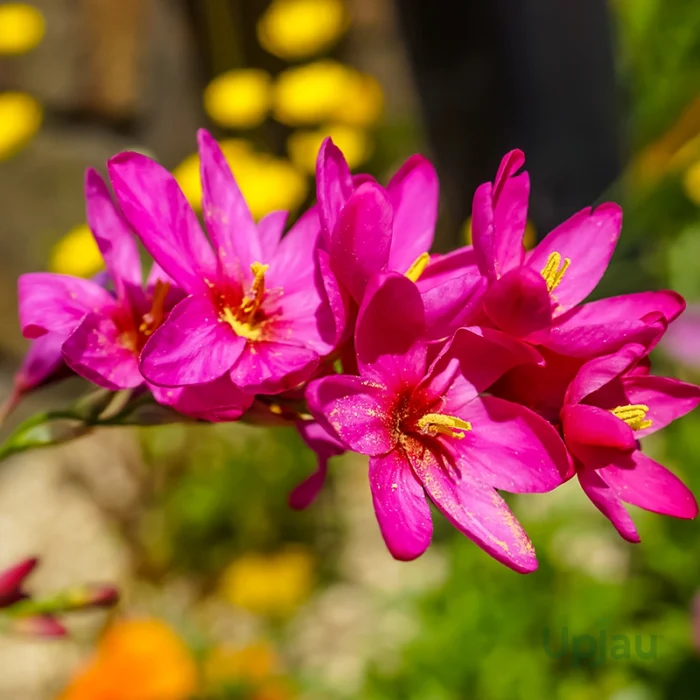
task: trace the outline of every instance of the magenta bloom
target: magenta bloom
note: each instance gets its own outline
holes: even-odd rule
[[[85,186],[88,222],[106,263],[115,291],[114,296],[96,281],[49,273],[32,273],[23,275],[19,281],[19,307],[21,327],[26,338],[38,338],[50,335],[63,339],[62,352],[65,361],[75,372],[99,385],[112,390],[132,388],[142,385],[143,379],[138,369],[138,353],[147,338],[162,321],[167,313],[167,299],[171,284],[157,267],[152,272],[145,291],[142,287],[141,266],[135,242],[126,224],[112,202],[104,182],[96,171],[88,169]]]
[[[148,339],[167,317],[175,302],[182,298],[183,294],[157,264],[153,266],[144,289],[142,281],[142,269],[134,237],[120,212],[114,205],[104,182],[95,170],[87,170],[85,183],[87,220],[106,264],[109,282],[115,287],[113,294],[97,281],[49,273],[24,274],[19,281],[19,309],[21,326],[25,337],[36,338],[41,345],[30,354],[34,370],[44,375],[56,364],[55,350],[57,345],[65,362],[76,373],[98,385],[111,390],[134,389],[145,384],[139,369],[139,356]],[[229,383],[218,382],[187,391],[163,390],[150,386],[158,402],[178,408],[181,413],[212,420],[238,418],[253,400]]]
[[[531,339],[534,333],[548,330],[556,319],[577,305],[595,288],[607,267],[620,233],[622,213],[617,204],[605,203],[594,210],[584,209],[553,230],[533,251],[526,253],[522,243],[526,222],[529,191],[529,175],[525,172],[516,174],[524,163],[524,154],[516,149],[503,158],[494,183],[485,183],[478,188],[474,196],[472,219],[474,252],[479,269],[488,278],[489,288],[484,298],[483,307],[490,320],[499,328],[517,337]]]
[[[203,384],[228,376],[234,384],[248,393],[275,393],[292,388],[310,377],[331,346],[324,340],[322,299],[316,287],[313,251],[320,228],[315,210],[306,213],[280,241],[286,217],[282,211],[270,214],[256,226],[219,147],[207,131],[198,132],[200,150],[204,217],[209,235],[208,240],[173,176],[151,159],[137,153],[123,153],[110,160],[109,171],[115,191],[125,215],[151,255],[187,294],[144,346],[141,359],[141,372],[151,382],[162,387],[179,387]]]
[[[421,156],[415,155],[408,159],[384,188],[367,175],[353,177],[341,152],[328,137],[322,145],[317,160],[317,195],[323,233],[319,252],[323,282],[334,313],[338,340],[348,333],[369,281],[377,273],[391,271],[402,273],[414,281],[419,281],[430,262],[429,250],[432,245],[438,208],[438,180],[433,166]],[[452,265],[446,275],[434,274],[418,283],[424,297],[426,332],[434,338],[444,338],[471,320],[477,310],[483,287],[481,276],[476,268],[466,269]]]
[[[497,398],[478,396],[506,370],[519,363],[539,360],[539,355],[525,345],[513,341],[497,331],[462,329],[428,367],[423,303],[415,283],[396,273],[381,277],[369,289],[359,312],[355,340],[360,376],[339,375],[318,379],[308,386],[307,396],[312,415],[350,449],[370,456],[370,482],[376,515],[389,550],[398,559],[410,560],[420,555],[429,546],[432,530],[428,496],[452,524],[499,561],[520,572],[530,572],[538,566],[530,540],[495,489],[521,493],[549,491],[561,483],[570,465],[563,445],[552,426],[527,409]]]
[[[638,533],[623,503],[628,503],[653,512],[681,518],[693,518],[699,513],[695,498],[685,485],[667,469],[644,454],[639,447],[639,439],[657,431],[695,408],[700,402],[700,387],[667,378],[650,376],[646,365],[639,362],[644,358],[646,350],[642,345],[631,344],[613,354],[591,360],[582,366],[568,389],[561,413],[562,430],[569,452],[573,456],[580,484],[595,506],[609,518],[622,537],[632,542],[639,542]]]

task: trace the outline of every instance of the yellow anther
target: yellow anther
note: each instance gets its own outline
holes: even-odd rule
[[[418,280],[430,262],[430,254],[427,252],[422,252],[411,265],[405,274],[407,278],[414,282]]]
[[[417,422],[417,426],[423,433],[430,434],[440,433],[454,438],[461,439],[465,437],[465,431],[471,431],[472,427],[470,423],[454,416],[434,413],[430,413],[422,416]]]
[[[265,291],[265,281],[264,276],[270,265],[254,262],[251,267],[254,277],[251,287],[251,291],[249,295],[244,296],[241,302],[241,311],[244,316],[251,317],[254,315],[262,302]]]
[[[652,421],[645,418],[649,410],[648,406],[640,404],[629,404],[627,405],[619,406],[611,410],[611,413],[629,425],[634,431],[647,429],[652,425]]]
[[[544,267],[540,272],[545,281],[549,292],[552,292],[561,282],[571,262],[571,258],[564,258],[562,263],[562,257],[560,253],[555,251],[550,254]]]

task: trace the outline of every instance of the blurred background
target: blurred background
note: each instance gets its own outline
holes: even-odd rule
[[[491,3],[432,0],[38,0],[0,5],[0,388],[6,394],[26,346],[17,327],[15,285],[19,273],[45,269],[92,277],[101,263],[84,222],[82,172],[124,148],[147,152],[173,170],[194,207],[199,205],[194,130],[204,125],[222,140],[227,157],[256,218],[281,207],[297,213],[314,198],[314,156],[323,137],[331,134],[354,168],[385,180],[409,154],[420,151],[435,160],[443,195],[435,250],[449,250],[468,240],[471,197],[477,184],[493,178],[501,156],[513,146],[525,149],[532,178],[530,242],[583,206],[612,197],[626,209],[622,240],[599,295],[671,287],[700,303],[700,4],[693,0],[495,0]],[[75,621],[70,642],[0,638],[0,699],[6,700],[356,699],[475,700],[697,700],[700,675],[700,541],[697,524],[634,512],[644,544],[633,547],[622,540],[572,483],[546,496],[513,498],[513,507],[537,546],[541,569],[525,578],[501,567],[436,517],[435,544],[414,563],[395,563],[384,548],[373,516],[363,459],[334,459],[329,486],[308,512],[294,512],[287,506],[288,491],[315,468],[313,457],[293,432],[221,425],[106,430],[66,446],[18,456],[0,464],[0,569],[23,556],[40,555],[44,564],[32,580],[37,592],[87,580],[115,581],[125,593],[119,610]],[[647,450],[678,473],[700,495],[700,415],[694,414],[647,441]],[[700,313],[695,306],[655,357],[659,372],[700,379]],[[79,396],[87,387],[72,379],[33,397],[2,427],[3,435],[24,416]],[[573,649],[573,637],[594,636],[599,654],[586,660]],[[609,648],[615,634],[630,640],[631,654],[614,659]]]

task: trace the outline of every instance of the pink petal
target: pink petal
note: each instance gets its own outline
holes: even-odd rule
[[[386,269],[392,240],[392,208],[386,195],[380,186],[372,183],[365,183],[353,193],[340,213],[336,227],[330,239],[329,251],[334,273],[338,279],[348,290],[358,304],[362,301],[368,281],[373,275]]]
[[[419,154],[409,158],[389,182],[386,189],[394,213],[393,220],[393,234],[389,259],[389,269],[405,273],[418,256],[430,250],[433,242],[435,226],[438,210],[439,186],[437,175],[431,163]]]
[[[416,285],[403,275],[391,273],[376,278],[368,290],[358,315],[355,338],[355,347],[361,375],[381,382],[395,390],[416,385],[424,377],[426,366],[426,346],[422,339],[424,328],[424,315],[423,304]]]
[[[524,154],[517,149],[507,154],[502,160],[494,183],[485,183],[478,188],[474,196],[472,215],[472,235],[478,263],[481,271],[493,280],[509,270],[522,264],[524,257],[524,250],[522,240],[526,225],[529,190],[529,177],[527,173],[515,174],[524,164]]]
[[[520,267],[507,272],[490,286],[483,299],[484,310],[495,325],[505,332],[517,337],[523,338],[539,330],[548,328],[552,321],[553,306],[551,297],[544,279],[532,269],[525,267]]]
[[[536,350],[530,346],[493,329],[481,328],[459,329],[430,367],[423,383],[423,390],[436,398],[444,397],[444,407],[447,412],[460,411],[480,393],[487,389],[508,370],[521,364],[542,362],[542,358]]]
[[[416,442],[407,452],[414,471],[428,494],[450,523],[493,557],[507,566],[521,573],[532,572],[538,567],[534,549],[528,537],[503,500],[491,486],[476,479],[467,468],[462,468],[459,474],[454,467],[432,451]]]
[[[77,374],[100,386],[114,391],[138,387],[143,383],[143,378],[139,372],[137,352],[124,346],[122,334],[112,318],[94,314],[88,314],[63,345],[63,356],[68,366]]]
[[[40,560],[33,557],[22,560],[8,568],[0,571],[0,608],[4,607],[14,602],[20,598],[22,594],[22,586],[25,580],[37,566]]]
[[[469,422],[473,428],[460,440],[451,443],[453,454],[458,458],[460,467],[476,479],[497,489],[515,493],[541,493],[550,491],[563,483],[565,479],[573,475],[573,468],[564,444],[555,429],[546,421],[525,407],[490,396],[474,399],[461,410],[459,417]]]
[[[206,291],[206,279],[214,281],[216,274],[216,259],[195,215],[175,179],[167,170],[151,159],[141,154],[126,152],[113,157],[108,163],[108,170],[117,200],[132,228],[157,263],[187,292]]]
[[[429,547],[433,530],[430,509],[423,487],[414,474],[409,463],[401,449],[395,449],[386,455],[371,457],[369,461],[369,476],[375,513],[386,545],[393,557],[398,560],[409,561],[421,555]]]
[[[230,372],[230,376],[233,383],[247,393],[256,394],[274,394],[290,390],[307,380],[313,375],[318,366],[320,359],[319,355],[308,347],[268,341],[261,341],[246,344]]]
[[[465,273],[457,277],[444,279],[426,290],[426,285],[418,285],[424,303],[427,339],[434,340],[450,337],[459,327],[471,325],[476,319],[481,306],[481,301],[486,288],[485,278],[478,273]]]
[[[652,421],[652,425],[648,428],[635,432],[635,437],[640,438],[653,433],[665,427],[672,422],[693,410],[700,404],[700,387],[670,378],[651,376],[638,376],[624,377],[622,382],[626,396],[630,404],[642,404],[650,408],[645,418]]]
[[[534,336],[529,337],[530,342],[540,344],[557,353],[583,359],[615,352],[625,345],[634,344],[645,346],[649,352],[660,339],[665,329],[665,322],[660,318],[654,321],[631,319],[621,320],[615,323],[595,324],[576,326],[572,323],[550,329],[548,333],[541,338]]]
[[[18,282],[19,316],[23,335],[27,338],[37,338],[49,332],[65,336],[73,332],[87,313],[109,314],[116,307],[116,303],[109,293],[93,281],[59,274],[47,273],[29,273],[20,276]]]
[[[671,291],[643,292],[604,299],[584,304],[557,318],[555,325],[543,343],[553,351],[583,357],[610,353],[629,343],[634,342],[650,346],[655,342],[661,329],[649,318],[650,314],[660,314],[669,323],[682,312],[685,303],[681,296]]]
[[[32,342],[14,378],[14,385],[17,392],[23,394],[46,383],[56,376],[64,366],[62,352],[62,346],[65,341],[65,336],[54,333],[47,333]]]
[[[93,169],[87,169],[85,179],[86,214],[87,221],[120,297],[124,298],[124,284],[141,287],[143,281],[140,259],[134,236],[120,211],[116,208],[101,176]]]
[[[314,207],[303,214],[295,223],[290,230],[282,239],[273,256],[269,259],[270,265],[269,276],[271,287],[281,287],[287,295],[305,287],[313,287],[315,274],[314,253],[320,232],[320,224],[318,216],[318,209]]]
[[[242,273],[249,276],[251,263],[262,262],[262,253],[258,230],[245,200],[232,174],[229,166],[218,144],[206,130],[200,129],[197,134],[200,159],[200,170],[202,186],[202,209],[206,227],[219,262],[229,275],[237,277]]]
[[[354,190],[354,186],[348,165],[342,153],[333,143],[331,139],[327,137],[322,144],[319,151],[316,168],[317,188],[317,198],[320,209],[320,218],[325,237],[330,236],[334,231],[341,211]]]
[[[328,329],[328,334],[325,339],[331,347],[336,347],[346,340],[352,332],[352,328],[349,322],[351,317],[351,305],[354,309],[352,313],[356,312],[356,307],[347,294],[340,286],[337,279],[331,269],[330,258],[326,251],[317,248],[315,252],[317,265],[315,274],[316,286],[322,296],[322,305],[318,312],[319,328]]]
[[[232,383],[227,374],[207,384],[187,386],[181,388],[149,386],[156,401],[194,419],[212,422],[230,422],[239,419],[246,410],[252,405],[254,397],[241,391]]]
[[[591,501],[611,522],[621,536],[626,540],[633,543],[638,543],[640,539],[636,528],[629,514],[613,489],[604,481],[596,470],[584,468],[578,471],[579,482],[585,493]]]
[[[419,288],[423,289],[424,283],[428,288],[445,280],[465,274],[476,275],[481,275],[476,262],[476,257],[472,246],[467,246],[445,254],[431,254],[430,262],[418,281]]]
[[[592,359],[583,365],[571,383],[566,395],[566,403],[573,404],[580,403],[584,398],[603,387],[626,371],[642,358],[646,351],[643,345],[630,344],[615,353]]]
[[[577,327],[594,324],[606,325],[632,319],[637,320],[643,319],[647,314],[655,312],[661,313],[669,323],[680,315],[686,306],[683,297],[675,292],[666,290],[661,291],[641,292],[602,299],[584,304],[573,309],[564,316],[560,317],[557,321],[558,327]]]
[[[397,442],[393,432],[391,396],[385,388],[373,382],[356,377],[339,375],[318,379],[310,383],[306,394],[311,414],[332,434],[337,435],[348,448],[360,453],[375,456],[385,454],[392,450]]]
[[[316,498],[324,485],[328,469],[328,462],[331,457],[340,455],[345,452],[345,446],[324,429],[319,423],[311,421],[297,422],[297,430],[308,447],[313,450],[317,457],[317,469],[291,492],[289,499],[290,507],[299,510],[304,509],[310,505]]]
[[[563,313],[585,299],[596,286],[602,277],[611,258],[618,240],[622,223],[622,211],[619,206],[613,203],[605,203],[593,210],[587,208],[577,213],[553,230],[527,257],[527,265],[538,273],[543,270],[551,253],[558,253],[563,261],[568,258],[571,262],[560,283],[552,292],[552,296],[558,304],[557,313]]]
[[[164,323],[149,339],[142,351],[140,371],[148,381],[159,386],[171,387],[204,384],[217,379],[229,371],[242,352],[247,341],[234,333],[230,326],[219,319],[216,310],[208,298],[199,296],[189,296],[177,305]]]
[[[271,333],[270,341],[277,341],[281,343],[303,346],[319,355],[324,356],[330,354],[334,347],[332,342],[335,329],[334,321],[330,316],[324,300],[319,294],[312,278],[309,288],[291,295],[282,297],[279,304],[279,315],[270,323]]]
[[[698,513],[698,506],[692,493],[681,480],[664,467],[638,450],[630,456],[634,464],[634,468],[611,466],[600,470],[600,475],[622,501],[652,512],[687,519],[694,519]]]
[[[564,436],[568,445],[575,443],[607,448],[613,448],[625,451],[631,451],[636,449],[636,441],[634,432],[625,422],[608,411],[598,407],[579,404],[577,405],[565,405],[562,410],[561,415]]]
[[[262,259],[266,261],[271,260],[278,246],[284,230],[288,216],[288,212],[284,211],[275,211],[266,215],[259,221],[257,226],[260,242]]]

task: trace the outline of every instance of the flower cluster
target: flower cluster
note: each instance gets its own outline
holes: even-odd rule
[[[536,569],[535,548],[499,493],[549,492],[575,475],[587,496],[629,542],[640,539],[624,504],[687,519],[698,514],[695,499],[677,477],[642,452],[638,441],[700,404],[700,388],[650,373],[649,353],[686,304],[671,291],[637,293],[583,304],[605,271],[620,233],[622,212],[611,202],[575,213],[527,253],[522,245],[530,186],[521,151],[505,156],[493,183],[485,183],[475,192],[472,219],[473,245],[445,255],[430,255],[439,198],[435,169],[421,156],[411,157],[384,187],[367,175],[352,175],[341,152],[326,139],[317,161],[317,202],[283,235],[287,214],[276,211],[255,222],[215,140],[203,130],[199,135],[204,231],[170,172],[142,154],[122,153],[109,160],[108,170],[116,205],[100,175],[90,170],[86,179],[87,219],[105,261],[107,273],[94,281],[43,273],[25,274],[18,283],[23,335],[36,340],[18,392],[36,385],[65,366],[103,388],[150,393],[156,401],[190,417],[210,421],[252,420],[295,424],[306,443],[318,454],[318,471],[292,493],[292,506],[308,506],[323,485],[329,459],[348,450],[368,456],[371,494],[384,541],[395,558],[411,560],[427,549],[432,536],[431,500],[448,521],[492,556],[520,573]],[[144,283],[136,238],[156,261]]]

